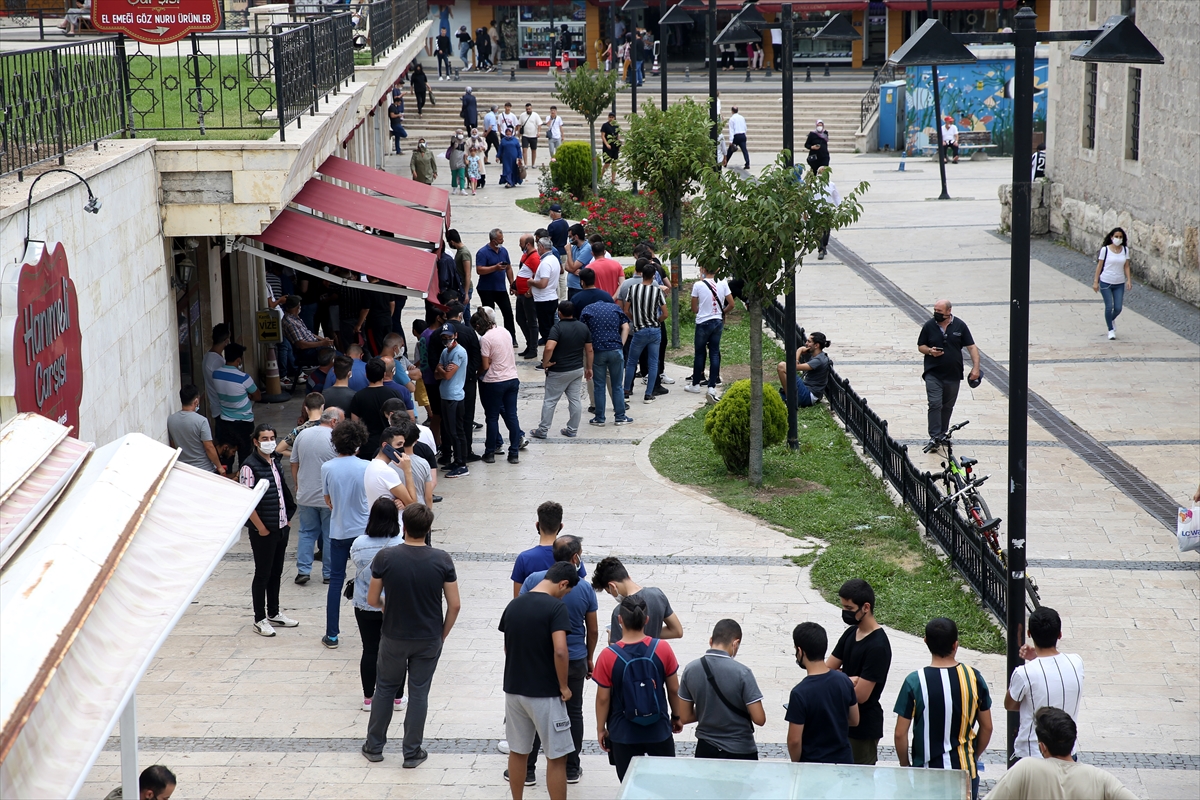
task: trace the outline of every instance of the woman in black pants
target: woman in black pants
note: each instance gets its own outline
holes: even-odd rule
[[[363,649],[360,661],[360,676],[363,692],[362,710],[370,712],[375,688],[379,645],[383,620],[383,611],[366,603],[371,576],[371,563],[380,550],[402,543],[398,509],[392,497],[383,495],[374,501],[364,533],[356,538],[351,546],[350,557],[356,568],[356,574],[353,583],[353,603],[355,617],[363,644]],[[398,696],[395,700],[395,710],[399,710],[406,700]]]
[[[279,457],[276,453],[276,431],[270,424],[257,425],[252,434],[253,451],[244,461],[239,472],[239,483],[253,489],[260,481],[266,481],[268,485],[256,508],[250,515],[247,526],[255,565],[252,583],[252,598],[255,618],[254,631],[262,636],[271,637],[276,636],[275,627],[295,627],[300,623],[281,614],[279,610],[279,591],[289,534],[288,522],[296,507],[292,494],[282,476]]]
[[[808,153],[806,161],[810,166],[814,175],[822,166],[828,166],[830,162],[830,155],[828,145],[828,133],[822,120],[818,119],[813,130],[808,135],[804,145]]]

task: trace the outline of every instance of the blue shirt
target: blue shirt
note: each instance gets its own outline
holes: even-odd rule
[[[398,392],[406,407],[410,411],[415,410],[411,392],[405,386],[394,381],[384,381],[383,386],[390,388]]]
[[[497,130],[497,117],[496,113],[492,111],[488,111],[484,116],[483,123],[485,134],[493,130]]]
[[[583,311],[592,303],[601,302],[613,303],[614,301],[611,295],[601,289],[593,287],[589,289],[581,289],[571,301],[575,306],[575,318],[580,319]]]
[[[628,318],[611,299],[607,301],[599,301],[588,304],[580,318],[591,331],[593,351],[598,352],[617,350],[622,350],[620,334],[621,325],[629,322]]]
[[[515,562],[511,578],[513,582],[523,584],[528,577],[535,572],[548,570],[554,564],[553,545],[539,545],[524,551],[519,554]],[[585,567],[581,564],[579,570],[581,579],[587,576]]]
[[[484,267],[493,266],[511,262],[508,252],[504,246],[495,251],[489,243],[476,252],[476,267]],[[503,292],[507,290],[507,282],[505,270],[499,270],[479,277],[476,288],[480,291],[496,291]]]
[[[359,359],[352,359],[352,368],[348,383],[349,388],[356,392],[367,387],[369,383],[366,377],[365,370],[366,363]],[[326,375],[324,384],[320,389],[320,391],[333,386],[336,381],[336,376],[331,368]]]
[[[568,656],[570,661],[587,659],[586,636],[586,614],[596,613],[598,609],[596,594],[590,583],[584,580],[581,575],[580,580],[562,600],[567,608],[572,629],[567,633]],[[536,587],[546,575],[547,570],[541,570],[531,574],[523,583],[520,594],[524,594]],[[583,568],[581,563],[580,568],[582,574]]]
[[[570,226],[566,219],[561,218],[551,221],[547,226],[547,230],[550,235],[552,244],[557,254],[565,253],[565,249],[567,245]]]
[[[582,246],[570,245],[572,257],[576,262],[580,264],[580,268],[590,263],[593,259],[592,249],[590,243],[585,241]],[[568,272],[567,279],[568,289],[581,289],[582,287],[577,274]]]
[[[441,380],[439,387],[442,399],[460,401],[465,399],[465,385],[468,361],[468,356],[465,348],[460,344],[451,349],[443,350],[439,360],[444,369],[451,364],[455,364],[459,367],[450,378]]]
[[[330,539],[353,539],[364,533],[369,515],[364,479],[369,462],[363,459],[351,456],[338,456],[324,463],[321,468],[323,491],[330,499],[332,506],[330,521]]]

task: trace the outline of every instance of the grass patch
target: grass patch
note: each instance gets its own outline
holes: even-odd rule
[[[743,304],[737,301],[734,309],[727,317],[721,340],[721,380],[727,386],[738,380],[750,377],[750,336],[749,315]],[[668,348],[667,360],[675,364],[689,367],[693,366],[695,318],[690,309],[691,281],[683,283],[680,289],[680,303],[683,309],[679,315],[679,348]],[[776,364],[783,359],[783,350],[764,329],[762,345],[764,369],[764,381],[769,384],[775,380]]]
[[[539,199],[534,196],[529,198],[520,198],[515,201],[517,206],[523,210],[539,216],[544,216],[539,207]]]
[[[779,526],[796,538],[814,537],[830,543],[820,554],[794,559],[801,567],[812,561],[811,579],[814,585],[830,603],[837,603],[837,589],[852,576],[868,580],[875,590],[879,605],[878,620],[885,625],[920,637],[929,618],[944,616],[956,620],[963,646],[988,653],[1003,653],[1004,636],[970,593],[964,591],[960,577],[921,540],[913,515],[893,505],[881,482],[856,455],[846,434],[839,428],[824,406],[799,410],[800,453],[792,453],[784,443],[768,449],[764,455],[764,487],[760,491],[728,473],[704,432],[705,408],[680,421],[651,445],[650,460],[659,472],[674,481],[698,487],[725,504]]]

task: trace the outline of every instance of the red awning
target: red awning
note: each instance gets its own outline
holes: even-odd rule
[[[318,169],[320,173],[332,178],[345,181],[412,204],[423,210],[444,216],[448,225],[450,220],[449,191],[430,186],[411,179],[395,175],[331,155]]]
[[[798,15],[813,13],[852,11],[866,11],[869,4],[868,0],[792,0],[793,12]],[[756,4],[759,11],[763,13],[780,13],[783,2],[760,2]],[[740,9],[745,0],[717,0],[717,8],[723,11]],[[694,9],[699,13],[704,13],[706,9]]]
[[[436,280],[436,253],[401,244],[390,238],[367,233],[285,208],[262,234],[252,238],[274,247],[374,277],[417,292],[428,292]]]
[[[418,243],[434,250],[441,241],[443,224],[440,217],[409,206],[401,205],[388,200],[354,191],[317,178],[309,180],[298,194],[292,199],[292,203],[310,208],[329,216],[347,220],[391,233],[400,238]]]
[[[1000,0],[933,0],[934,12],[967,10],[978,11],[995,10],[999,4]],[[927,11],[927,5],[926,0],[883,0],[889,9],[901,11]],[[1003,8],[1012,9],[1016,7],[1018,0],[1003,0]]]

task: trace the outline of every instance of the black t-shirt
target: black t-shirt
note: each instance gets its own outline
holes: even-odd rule
[[[454,325],[457,335],[457,342],[466,350],[468,358],[467,375],[467,380],[476,380],[482,366],[481,346],[479,336],[470,326],[459,320],[451,320],[451,324]]]
[[[304,276],[299,279],[302,283],[302,287],[300,291],[301,302],[305,305],[310,305],[318,303],[322,294],[326,291],[326,281],[312,276]]]
[[[791,690],[785,721],[803,726],[801,763],[853,763],[853,757],[848,738],[848,716],[850,708],[856,703],[854,688],[848,677],[837,671],[807,676]]]
[[[386,293],[375,291],[368,291],[367,296],[367,306],[369,309],[368,320],[378,321],[386,319],[390,321],[392,314],[391,304],[395,296]]]
[[[962,380],[964,376],[964,365],[962,349],[975,344],[967,325],[956,317],[952,317],[944,333],[936,320],[930,319],[923,326],[918,339],[918,346],[942,347],[943,354],[937,357],[926,355],[924,359],[923,377],[930,374],[942,380]]]
[[[551,355],[553,363],[547,370],[551,372],[565,372],[585,368],[585,345],[591,342],[591,333],[586,324],[574,319],[560,320],[552,327],[547,337],[548,341],[555,341],[556,345]]]
[[[560,695],[559,683],[555,666],[552,634],[557,631],[569,632],[571,628],[568,610],[563,602],[544,592],[531,591],[510,601],[502,615],[498,628],[504,635],[506,653],[503,686],[504,693],[533,697],[554,697]]]
[[[347,386],[340,387],[336,386],[329,386],[321,391],[325,399],[325,406],[330,407],[335,406],[342,409],[349,416],[354,396],[358,393],[354,390]]]
[[[602,146],[604,150],[609,151],[619,148],[619,131],[616,125],[610,122],[606,122],[601,126],[602,140]]]
[[[849,738],[865,740],[879,740],[883,734],[883,713],[880,700],[886,681],[892,657],[890,643],[883,628],[878,628],[861,640],[856,640],[857,626],[851,626],[843,634],[830,655],[842,661],[841,670],[849,677],[858,676],[865,680],[874,681],[875,685],[867,701],[860,704],[860,724],[849,729]]]
[[[357,416],[368,429],[368,439],[359,452],[359,457],[368,460],[374,457],[379,448],[382,432],[386,426],[382,411],[383,404],[388,400],[394,398],[402,399],[400,393],[394,389],[384,386],[373,387],[369,386],[356,392],[350,406],[351,413]]]
[[[583,310],[589,305],[596,302],[607,302],[612,303],[613,299],[610,294],[598,288],[594,288],[580,290],[571,301],[575,306],[575,318],[580,320]]]
[[[427,546],[402,545],[381,549],[371,563],[372,577],[382,580],[385,598],[382,634],[391,639],[433,639],[441,637],[444,621],[442,601],[445,583],[457,582],[455,566],[449,554],[442,550]]]

